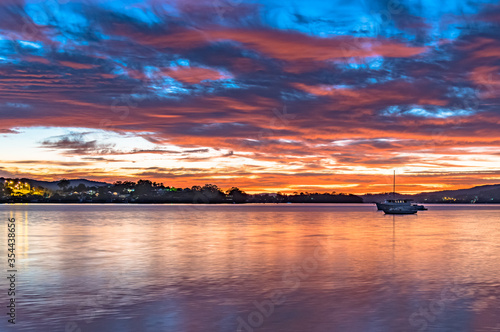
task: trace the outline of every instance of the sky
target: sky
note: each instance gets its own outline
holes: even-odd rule
[[[224,189],[236,186],[248,192],[322,192],[371,193],[392,191],[392,170],[397,171],[398,192],[413,193],[500,183],[500,3],[493,1],[432,1],[428,0],[334,1],[222,0],[122,1],[9,0],[0,2],[0,176],[55,180],[75,177],[106,181],[148,179],[181,188],[212,183]]]

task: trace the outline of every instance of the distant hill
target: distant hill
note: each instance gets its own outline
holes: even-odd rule
[[[496,184],[494,185],[486,185],[465,189],[440,191],[423,193],[412,195],[404,195],[396,193],[396,198],[403,199],[412,199],[417,202],[438,203],[500,203],[500,184]],[[384,193],[382,194],[372,194],[362,195],[363,201],[367,203],[374,202],[380,202],[393,197],[393,193]]]
[[[61,189],[58,186],[59,181],[41,181],[23,178],[22,181],[29,183],[33,187],[43,187],[43,188],[55,191]],[[71,179],[69,186],[71,187],[75,187],[81,184],[83,184],[88,187],[97,187],[110,185],[108,183],[104,182],[93,181],[84,179]],[[0,178],[0,181],[4,181],[6,178]]]

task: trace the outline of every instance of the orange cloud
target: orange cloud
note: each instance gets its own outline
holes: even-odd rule
[[[92,64],[86,64],[69,61],[59,61],[59,62],[61,65],[75,69],[89,69],[94,68],[94,65]]]
[[[162,70],[163,73],[179,81],[190,84],[196,84],[202,81],[207,80],[215,80],[231,78],[231,76],[222,74],[215,70],[210,69],[206,68],[194,67],[175,67],[173,68],[166,68]]]
[[[144,35],[136,33],[135,37],[138,42],[148,46],[187,49],[219,41],[233,41],[273,58],[289,61],[324,61],[343,58],[380,56],[389,57],[410,57],[421,54],[427,51],[427,47],[415,47],[387,39],[353,38],[340,37],[336,38],[319,38],[291,32],[272,30],[220,29],[193,30],[182,29],[166,35]]]

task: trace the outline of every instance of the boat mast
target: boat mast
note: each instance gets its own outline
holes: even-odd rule
[[[395,171],[394,169],[393,178],[393,199],[395,199],[395,188],[396,184],[395,179]]]

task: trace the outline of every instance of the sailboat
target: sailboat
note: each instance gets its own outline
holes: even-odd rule
[[[395,177],[395,172],[394,170],[393,181],[393,199],[386,200],[382,203],[376,203],[378,210],[382,210],[387,214],[414,214],[418,212],[416,211],[423,210],[427,210],[423,205],[411,204],[412,200],[408,199],[395,199],[395,184],[396,186]]]

